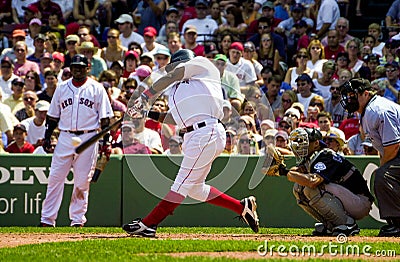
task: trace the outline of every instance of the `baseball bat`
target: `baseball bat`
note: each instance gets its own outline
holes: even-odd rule
[[[98,141],[101,138],[109,131],[115,127],[123,121],[123,118],[121,118],[116,121],[116,122],[100,131],[100,132],[94,135],[89,139],[78,146],[75,150],[76,153],[79,154],[82,152],[94,143]]]

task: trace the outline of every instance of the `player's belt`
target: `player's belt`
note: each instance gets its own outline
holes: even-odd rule
[[[185,128],[186,129],[186,133],[191,132],[200,128],[204,127],[208,125],[217,123],[221,123],[222,122],[218,119],[212,119],[204,121],[203,121],[192,125]]]
[[[95,132],[96,130],[97,129],[93,129],[92,130],[88,130],[76,131],[66,130],[64,131],[72,134],[79,135]]]

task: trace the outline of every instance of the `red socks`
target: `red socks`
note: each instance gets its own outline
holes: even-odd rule
[[[163,221],[167,216],[172,214],[174,210],[178,207],[185,198],[185,197],[175,192],[171,191],[164,197],[164,198],[142,221],[146,226],[150,226],[157,225]]]
[[[221,192],[217,189],[216,188],[211,186],[209,195],[206,201],[206,202],[229,209],[240,215],[241,214],[243,210],[243,206],[240,202],[240,201],[228,195]]]

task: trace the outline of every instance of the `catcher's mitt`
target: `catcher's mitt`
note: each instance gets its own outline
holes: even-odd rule
[[[271,144],[267,146],[266,159],[264,163],[264,164],[268,163],[271,158],[272,158],[272,160],[270,164],[262,167],[262,173],[268,176],[278,176],[285,175],[288,173],[283,171],[287,170],[286,169],[286,166],[284,162],[284,158],[282,154],[272,145]]]

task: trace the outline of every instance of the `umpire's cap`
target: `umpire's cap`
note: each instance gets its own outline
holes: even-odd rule
[[[171,58],[170,64],[171,64],[182,61],[187,61],[192,59],[196,56],[193,51],[186,49],[183,49],[179,50],[172,55]]]
[[[88,61],[87,59],[84,55],[80,54],[75,54],[77,55],[74,55],[71,61],[70,66],[75,65],[79,65],[83,66],[88,67],[89,63],[88,65]]]

